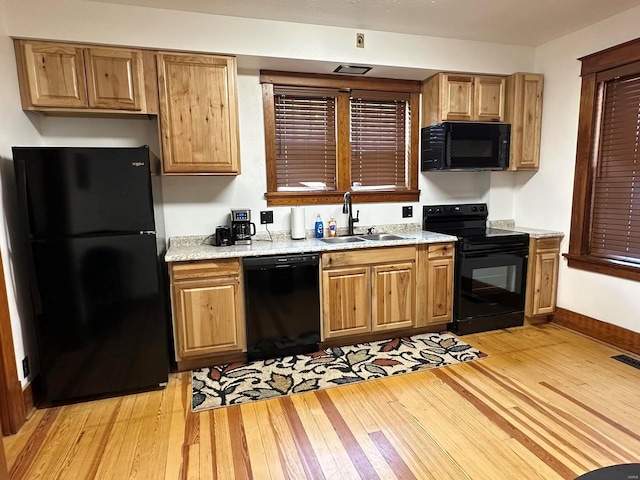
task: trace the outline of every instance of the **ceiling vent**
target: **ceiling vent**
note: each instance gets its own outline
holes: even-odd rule
[[[337,73],[353,75],[363,75],[369,72],[373,67],[362,66],[346,65],[339,65],[334,71],[334,73]]]

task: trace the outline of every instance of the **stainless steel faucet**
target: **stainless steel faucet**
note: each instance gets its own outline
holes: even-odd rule
[[[348,214],[348,235],[354,235],[354,223],[359,222],[359,210],[358,210],[354,219],[352,208],[353,208],[352,204],[352,200],[350,192],[345,192],[343,199],[343,214]]]

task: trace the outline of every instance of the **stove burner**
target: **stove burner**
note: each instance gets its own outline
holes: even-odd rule
[[[453,205],[423,206],[423,230],[452,235],[459,237],[459,247],[462,251],[473,250],[484,247],[493,250],[498,249],[504,246],[508,248],[528,246],[529,240],[528,234],[506,230],[486,227],[488,212],[486,204],[461,204]]]

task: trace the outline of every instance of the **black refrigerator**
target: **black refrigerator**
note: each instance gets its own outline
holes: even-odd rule
[[[165,247],[160,184],[156,159],[146,146],[134,148],[13,147],[13,153],[19,204],[26,226],[30,251],[28,262],[30,290],[38,349],[41,381],[45,400],[48,404],[66,403],[89,397],[100,397],[166,386],[169,366],[168,333],[163,256]]]

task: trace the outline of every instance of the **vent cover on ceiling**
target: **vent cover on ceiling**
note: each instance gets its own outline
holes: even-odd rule
[[[363,75],[370,71],[372,67],[365,66],[343,65],[339,65],[334,71],[334,73],[348,74],[353,75]]]

